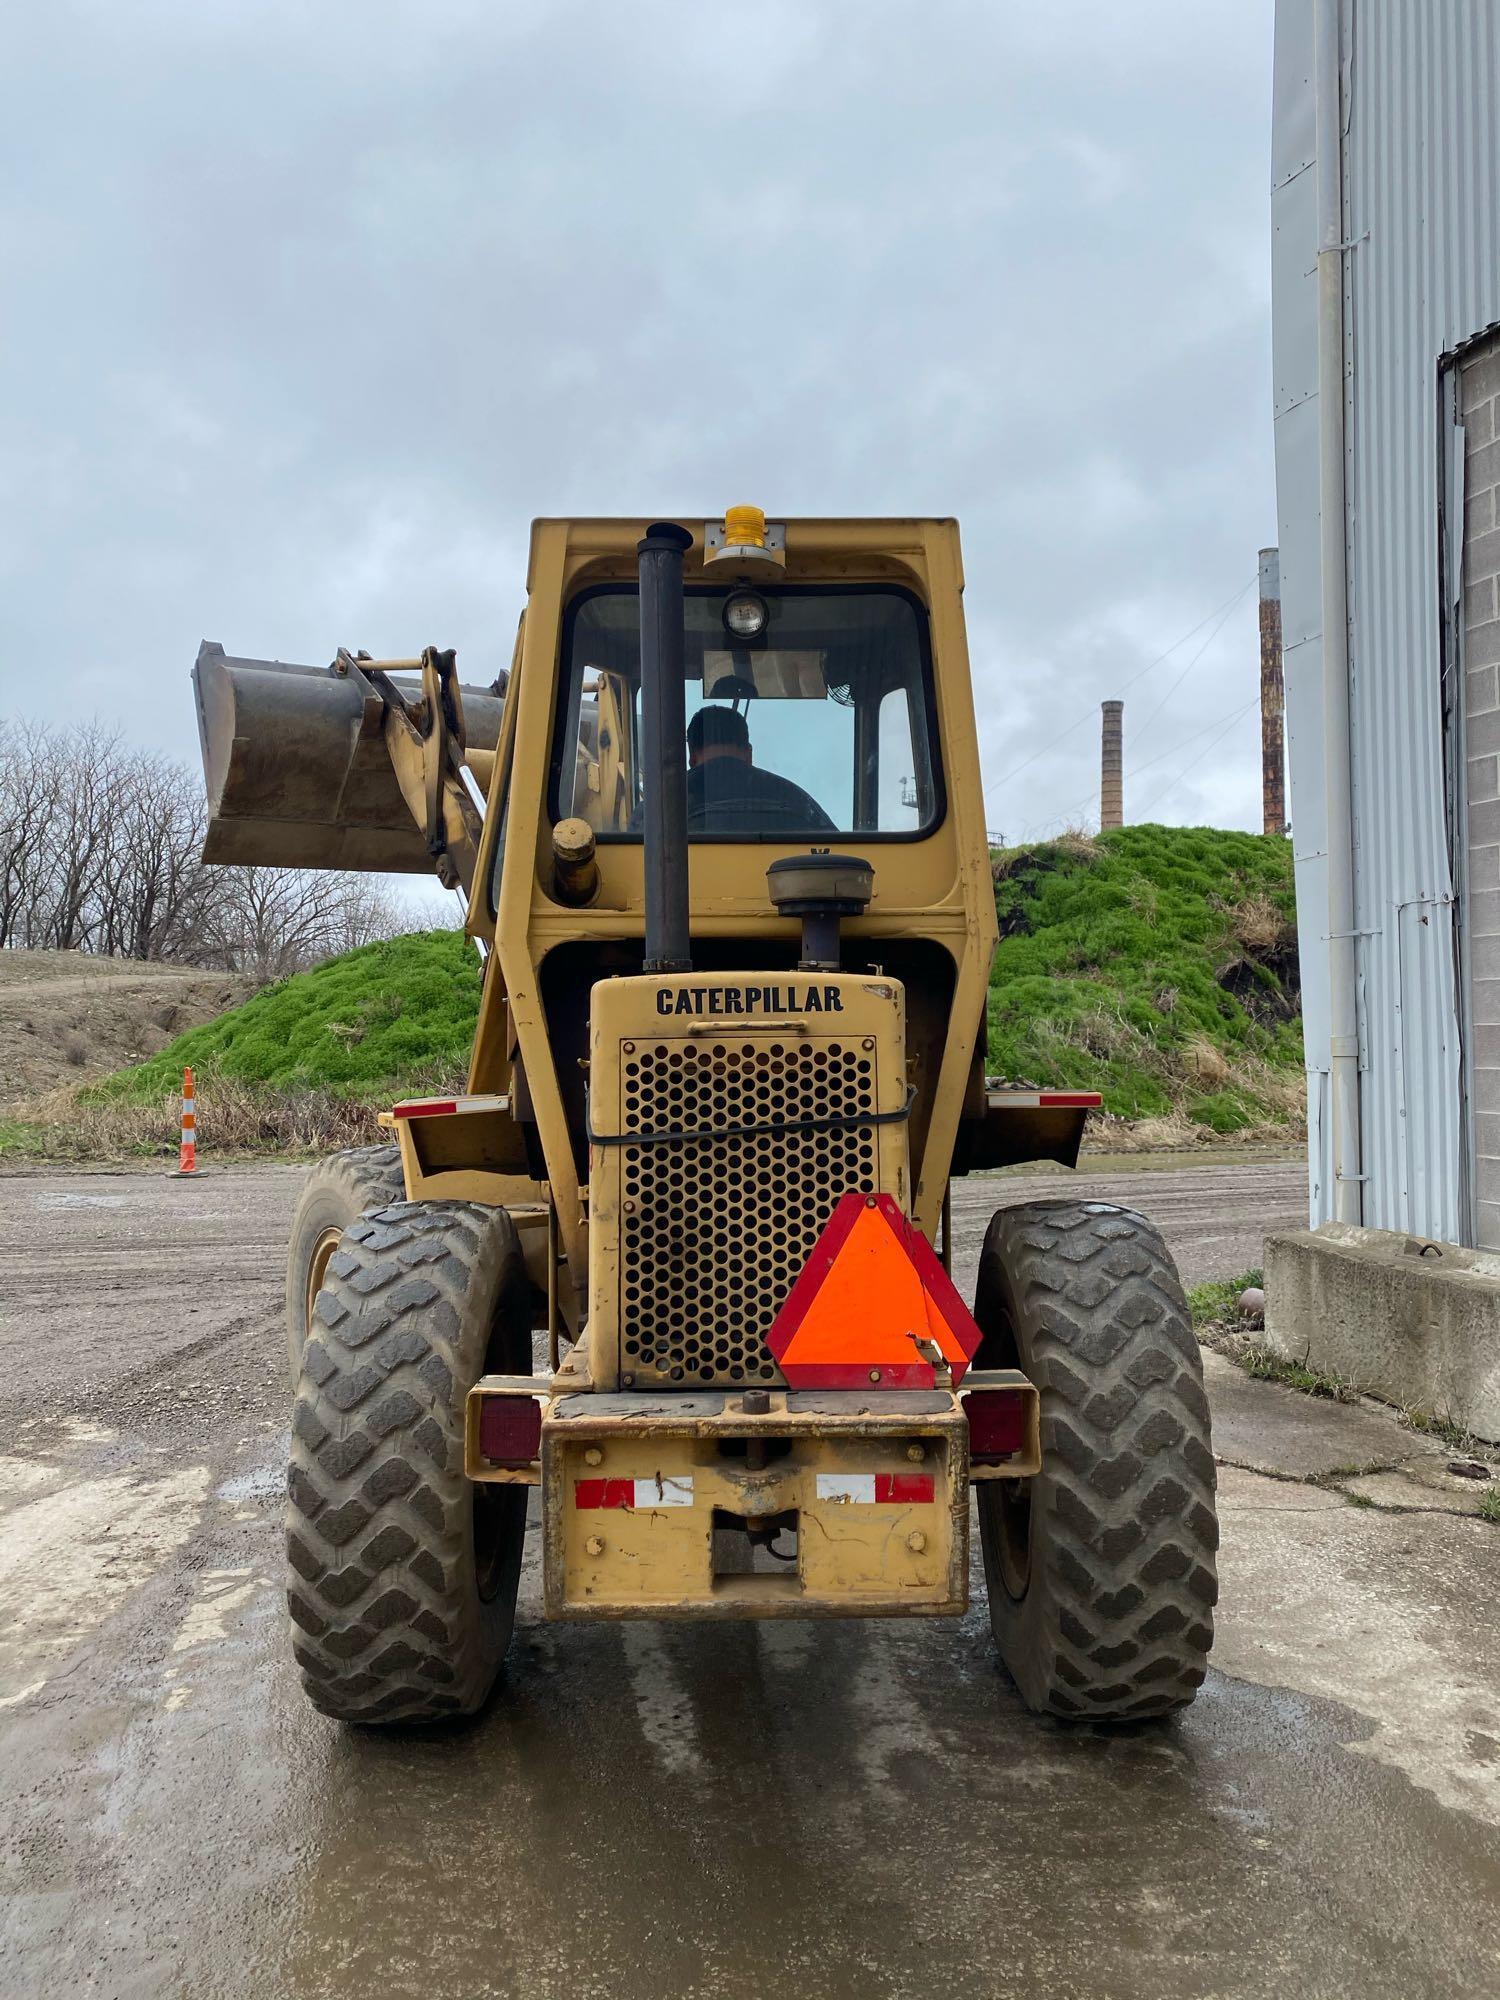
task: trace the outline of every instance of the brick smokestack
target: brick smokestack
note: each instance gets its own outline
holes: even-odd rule
[[[1123,701],[1116,699],[1102,702],[1101,792],[1100,830],[1123,825]]]
[[[1283,640],[1278,548],[1259,551],[1260,696],[1262,748],[1263,828],[1265,834],[1283,836],[1287,830],[1285,801]]]

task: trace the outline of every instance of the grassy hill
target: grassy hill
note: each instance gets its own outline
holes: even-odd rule
[[[1290,844],[1285,840],[1222,830],[1145,825],[998,851],[992,860],[1001,937],[989,997],[989,1051],[992,1071],[1015,1079],[1101,1090],[1109,1113],[1126,1120],[1169,1119],[1221,1133],[1287,1125],[1299,1118],[1303,1091],[1300,1002]]]
[[[319,1089],[353,1097],[388,1097],[416,1077],[464,1074],[478,1010],[480,979],[476,951],[459,932],[435,931],[402,937],[361,948],[267,988],[241,1006],[179,1037],[151,1061],[118,1072],[85,1093],[95,1103],[121,1098],[145,1102],[180,1086],[184,1064],[206,1085],[217,1078],[284,1091]]]
[[[1289,843],[1246,834],[1144,826],[998,851],[992,858],[1001,935],[989,1001],[989,1068],[1011,1079],[1102,1090],[1109,1114],[1162,1144],[1227,1133],[1290,1134],[1301,1115],[1301,1046]],[[280,983],[177,1039],[153,1057],[0,1129],[0,1149],[99,1157],[169,1144],[183,1065],[194,1067],[204,1147],[321,1150],[375,1136],[374,1111],[401,1095],[461,1084],[478,1006],[479,974],[474,949],[457,933],[436,931],[369,946]]]
[[[98,1159],[175,1151],[177,1110],[184,1066],[194,1067],[200,1140],[206,1152],[320,1153],[380,1138],[375,1114],[401,1096],[462,1086],[477,1013],[480,979],[475,949],[457,932],[433,931],[364,947],[265,989],[217,1018],[182,1034],[153,1057],[82,1088],[60,1090],[0,1120],[0,1156]]]

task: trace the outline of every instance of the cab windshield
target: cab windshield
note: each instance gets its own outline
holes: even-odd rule
[[[689,587],[684,605],[689,838],[785,840],[848,834],[907,837],[927,831],[941,816],[933,741],[932,693],[925,613],[915,597],[895,587]],[[638,598],[633,586],[596,589],[574,601],[567,617],[562,707],[554,751],[551,802],[554,818],[582,816],[602,839],[639,839],[642,807]]]

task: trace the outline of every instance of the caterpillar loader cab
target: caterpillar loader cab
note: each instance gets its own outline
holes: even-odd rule
[[[289,1602],[295,1651],[313,1702],[347,1721],[407,1721],[475,1710],[487,1697],[510,1636],[531,1487],[539,1490],[546,1613],[554,1619],[947,1615],[967,1608],[972,1511],[999,1653],[1029,1705],[1062,1717],[1152,1717],[1187,1703],[1204,1675],[1215,1592],[1214,1473],[1198,1351],[1171,1256],[1142,1216],[1072,1199],[1000,1206],[986,1230],[972,1305],[953,1288],[948,1193],[953,1176],[1032,1159],[1074,1164],[1092,1095],[1001,1084],[986,1077],[986,999],[997,932],[964,625],[958,527],[950,519],[769,521],[737,507],[717,521],[546,520],[533,527],[526,613],[504,689],[460,691],[451,653],[386,664],[344,653],[326,675],[200,653],[198,684],[214,854],[318,866],[400,851],[462,889],[486,973],[466,1093],[392,1107],[393,1145],[337,1155],[309,1178],[289,1249],[288,1338],[295,1397],[288,1505]],[[275,775],[276,674],[288,676],[307,755]]]

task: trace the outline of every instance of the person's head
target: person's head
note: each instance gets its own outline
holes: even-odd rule
[[[751,749],[746,718],[735,709],[709,705],[696,711],[688,723],[686,739],[690,765],[694,767],[718,757],[730,757],[745,763],[751,762]]]

